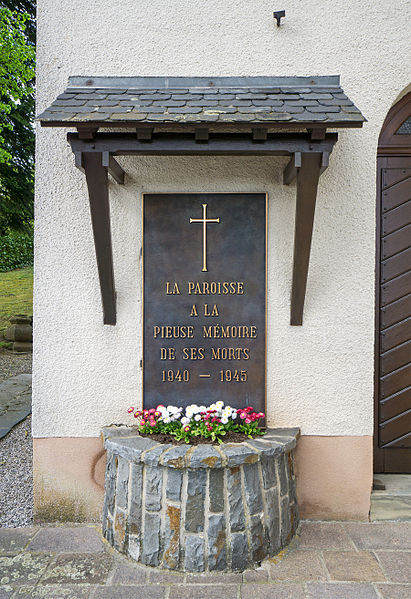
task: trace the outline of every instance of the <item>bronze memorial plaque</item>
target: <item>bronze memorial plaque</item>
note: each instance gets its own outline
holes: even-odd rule
[[[219,400],[234,407],[252,406],[258,411],[265,411],[266,331],[266,195],[247,193],[145,194],[143,198],[144,300],[144,334],[143,387],[145,408],[155,407],[159,404],[185,406],[194,403],[207,406]]]

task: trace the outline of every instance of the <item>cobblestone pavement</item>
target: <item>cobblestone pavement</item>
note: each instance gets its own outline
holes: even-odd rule
[[[0,599],[19,598],[72,599],[77,598],[104,599],[378,599],[411,599],[411,523],[341,523],[303,522],[298,535],[290,549],[281,556],[265,561],[259,569],[230,574],[185,575],[139,566],[111,549],[94,526],[71,526],[0,529]]]

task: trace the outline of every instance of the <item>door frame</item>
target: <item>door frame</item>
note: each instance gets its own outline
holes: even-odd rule
[[[411,135],[396,135],[396,132],[401,125],[411,114],[411,91],[398,101],[389,111],[382,127],[378,142],[377,156],[376,199],[376,244],[375,267],[375,321],[374,372],[374,472],[378,473],[411,472],[411,466],[409,457],[411,449],[391,448],[379,448],[379,381],[380,359],[380,283],[381,215],[382,172],[384,168],[411,168]],[[392,457],[400,464],[399,468],[391,461]]]

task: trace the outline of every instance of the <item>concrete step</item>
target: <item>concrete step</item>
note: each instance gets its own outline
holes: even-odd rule
[[[411,521],[411,475],[391,474],[375,474],[374,478],[381,482],[385,486],[385,490],[373,490],[371,494],[371,508],[370,517],[371,521]]]

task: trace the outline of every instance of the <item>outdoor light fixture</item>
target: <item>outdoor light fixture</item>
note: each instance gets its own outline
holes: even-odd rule
[[[285,17],[285,10],[280,10],[282,11],[276,11],[273,13],[274,19],[275,19],[277,23],[277,27],[280,27],[282,18]]]

